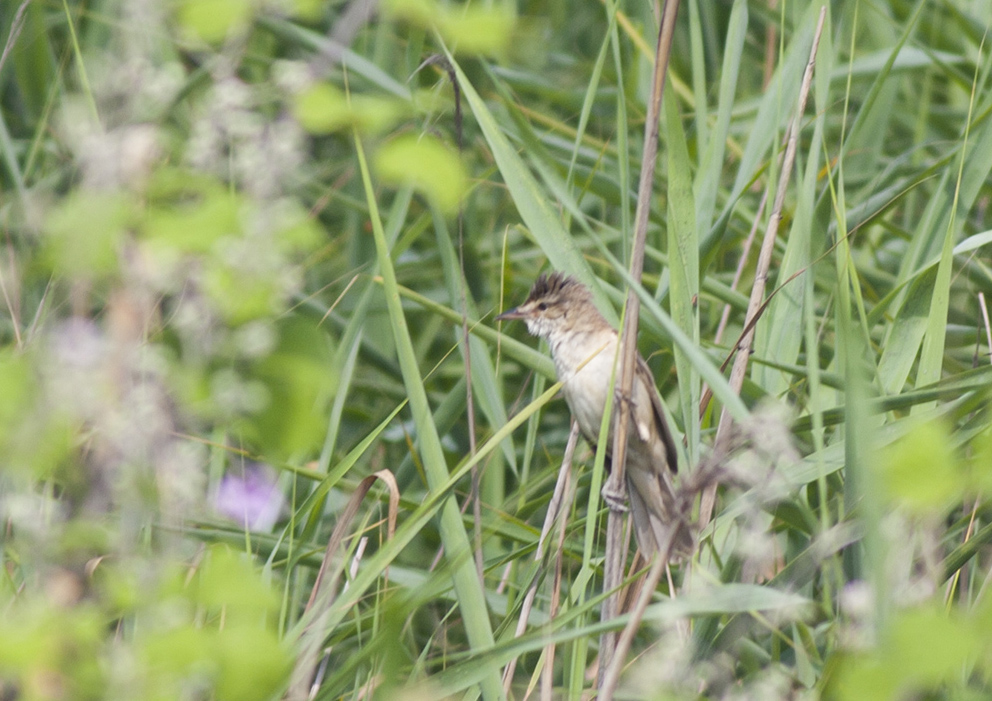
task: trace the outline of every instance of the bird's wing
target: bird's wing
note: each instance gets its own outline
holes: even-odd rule
[[[660,396],[653,376],[645,360],[638,353],[636,374],[645,384],[651,397],[654,417],[659,436],[664,445],[668,466],[673,472],[678,473],[678,457],[675,442],[667,423]]]

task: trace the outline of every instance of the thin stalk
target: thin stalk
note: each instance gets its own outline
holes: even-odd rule
[[[655,56],[651,93],[645,124],[645,134],[634,228],[634,238],[630,263],[630,276],[639,285],[643,270],[644,254],[658,148],[660,109],[679,4],[679,0],[667,0],[663,10]],[[616,616],[619,603],[623,564],[623,512],[611,507],[608,519],[604,582],[604,591],[614,591],[603,603],[602,618],[605,622]],[[621,341],[620,379],[619,392],[621,397],[629,397],[632,389],[637,353],[636,343],[639,313],[639,298],[631,286],[628,290]],[[617,414],[612,453],[612,469],[606,488],[614,494],[626,494],[625,465],[627,436],[630,414],[630,403],[621,400]],[[608,669],[613,659],[616,633],[609,632],[602,634],[600,647],[601,670]],[[600,686],[604,680],[601,671]]]
[[[571,430],[553,495],[548,507],[534,559],[538,564],[543,560],[545,544],[550,535],[553,524],[559,515],[569,508],[571,501],[564,498],[569,489],[571,465],[579,434],[578,422],[572,420]],[[514,637],[519,638],[525,631],[539,584],[539,577],[535,577],[523,601]],[[513,657],[504,669],[503,682],[504,692],[508,694],[515,670],[518,657]],[[565,533],[564,522],[560,532]]]

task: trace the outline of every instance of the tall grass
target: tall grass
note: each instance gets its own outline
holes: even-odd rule
[[[565,512],[545,525],[571,427],[548,354],[518,328],[498,328],[494,314],[521,301],[540,271],[563,270],[585,282],[613,323],[632,284],[641,302],[639,339],[679,437],[680,481],[693,496],[719,476],[713,519],[699,527],[699,552],[656,591],[624,664],[618,698],[981,698],[990,691],[992,609],[988,594],[992,437],[987,406],[990,366],[992,102],[988,1],[682,4],[660,122],[661,141],[641,285],[628,272],[658,7],[627,3],[467,4],[214,0],[0,3],[0,294],[0,512],[3,522],[0,694],[3,698],[284,698],[593,698],[602,632],[622,630],[628,616],[601,621],[605,524],[603,457],[580,442],[559,490]],[[786,183],[763,304],[739,394],[722,367],[741,339],[760,246],[780,183]],[[781,159],[821,8],[827,9],[792,169]],[[644,572],[633,566],[621,597],[632,602]],[[718,444],[715,432],[724,409],[734,422]]]

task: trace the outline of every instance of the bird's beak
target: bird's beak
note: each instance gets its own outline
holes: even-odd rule
[[[524,312],[520,311],[519,307],[507,310],[495,318],[496,321],[505,321],[523,319],[528,315]]]

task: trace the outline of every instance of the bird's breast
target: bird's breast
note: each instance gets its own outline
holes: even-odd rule
[[[600,333],[596,339],[590,334],[563,340],[552,346],[558,377],[563,383],[563,392],[570,409],[582,432],[587,436],[597,436],[608,396],[616,350],[617,340],[615,336],[604,338]]]

